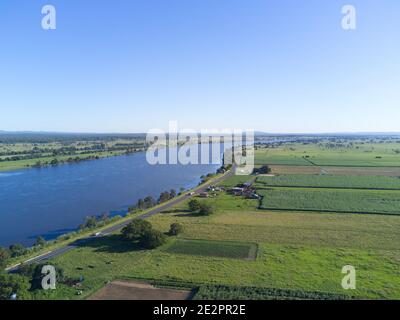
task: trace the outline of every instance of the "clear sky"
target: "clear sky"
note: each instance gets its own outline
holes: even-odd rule
[[[251,128],[268,132],[317,132],[400,131],[400,1],[395,0],[92,0],[0,0],[0,130],[68,131],[83,132],[143,132],[152,128],[167,128],[169,120],[177,120],[180,128]],[[345,3],[354,5],[357,11],[357,30],[345,31],[341,28],[342,7]],[[46,31],[41,28],[42,5],[53,4],[57,11],[57,30]]]

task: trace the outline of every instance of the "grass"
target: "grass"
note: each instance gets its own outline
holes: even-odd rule
[[[370,189],[393,189],[400,190],[400,178],[380,176],[347,176],[325,175],[279,175],[281,176],[265,177],[267,176],[257,178],[257,183],[267,186],[299,187],[325,187],[329,188]]]
[[[175,254],[168,253],[161,250],[147,251],[142,251],[130,248],[112,237],[99,240],[97,245],[80,248],[56,259],[56,263],[63,266],[66,272],[73,277],[84,276],[84,297],[101,287],[108,281],[119,278],[141,278],[159,280],[173,280],[179,282],[192,282],[210,285],[248,286],[262,288],[275,288],[306,291],[317,291],[371,298],[400,298],[400,273],[397,262],[383,253],[366,250],[360,250],[336,248],[327,248],[323,249],[299,246],[273,245],[261,242],[259,255],[256,261]],[[357,290],[349,292],[341,289],[341,267],[348,264],[354,265],[358,271]],[[70,291],[65,290],[66,298],[74,298]]]
[[[217,285],[204,285],[199,287],[194,299],[201,300],[279,300],[298,300],[302,299],[313,300],[339,300],[348,299],[349,297],[345,295],[320,292],[316,291],[291,290],[267,288],[235,286]]]
[[[278,170],[299,169],[296,176],[276,177],[273,183],[288,183],[290,187],[272,187],[267,185],[271,180],[259,177],[258,192],[264,195],[263,206],[273,204],[275,210],[259,209],[259,201],[236,197],[220,192],[214,198],[201,199],[215,207],[215,213],[209,216],[195,215],[188,211],[188,200],[148,219],[156,229],[167,233],[171,224],[177,222],[184,226],[184,231],[164,246],[154,250],[142,250],[133,244],[124,241],[116,234],[97,239],[50,261],[62,267],[67,275],[73,278],[84,277],[83,296],[77,296],[75,289],[61,285],[53,292],[34,292],[30,298],[42,299],[80,299],[86,297],[110,281],[117,279],[149,279],[155,283],[171,283],[175,286],[191,286],[199,288],[196,299],[330,299],[345,298],[400,299],[400,217],[396,215],[400,210],[400,191],[337,189],[333,188],[387,188],[396,184],[394,178],[378,177],[353,177],[349,174],[368,174],[379,171],[384,175],[395,175],[397,168],[391,167],[399,156],[394,150],[399,147],[397,143],[364,144],[360,143],[343,147],[331,147],[325,143],[312,145],[291,144],[271,149],[257,149],[257,159],[262,164],[270,164],[271,159],[280,164]],[[347,291],[340,286],[344,275],[340,272],[345,264],[354,266],[357,273],[357,289]],[[326,168],[348,175],[335,177],[314,175],[306,176],[301,173],[318,173],[322,170],[316,163],[323,160],[338,165]],[[231,177],[223,184],[230,186],[249,181],[252,177]],[[249,255],[250,247],[257,248],[257,258],[246,259]],[[387,214],[353,214],[323,211],[363,212]],[[351,163],[351,167],[339,167],[347,162]]]
[[[218,241],[197,240],[179,239],[166,249],[166,252],[175,254],[198,255],[203,256],[220,257],[238,259],[255,259],[257,254],[257,245],[249,243]]]
[[[216,213],[208,217],[195,216],[186,211],[186,204],[181,204],[171,211],[149,218],[155,228],[167,232],[171,223],[178,222],[184,225],[185,231],[178,237],[177,242],[186,238],[221,242],[230,241],[258,243],[258,254],[255,260],[234,259],[214,256],[180,254],[166,251],[167,247],[154,250],[140,250],[135,245],[121,241],[117,234],[97,239],[85,245],[54,259],[50,262],[62,266],[68,276],[75,278],[84,277],[83,296],[77,296],[74,289],[60,285],[55,292],[46,293],[38,292],[32,297],[50,299],[54,298],[73,299],[84,298],[114,279],[152,279],[158,281],[188,282],[206,286],[255,287],[262,292],[268,289],[292,290],[306,294],[319,292],[366,298],[389,298],[400,299],[400,235],[398,231],[400,227],[400,219],[395,216],[326,214],[310,213],[272,212],[256,210],[257,201],[221,194],[216,198],[203,200],[215,203],[217,207]],[[355,265],[357,272],[357,290],[348,292],[341,288],[341,268],[348,264]],[[247,293],[243,290],[241,297]]]
[[[364,167],[400,167],[400,153],[398,153],[400,146],[398,143],[370,143],[356,142],[351,144],[330,146],[329,143],[309,144],[301,144],[297,143],[287,144],[274,148],[258,148],[255,152],[255,164],[281,165],[302,166],[331,166]]]
[[[274,174],[319,174],[327,174],[345,176],[379,176],[400,177],[400,167],[341,167],[331,166],[327,167],[311,166],[294,166],[276,165],[271,166],[271,173]]]
[[[254,176],[248,175],[235,175],[227,179],[220,183],[220,186],[227,187],[235,187],[236,185],[245,183],[254,180]]]
[[[298,210],[336,212],[359,213],[392,214],[396,215],[400,214],[400,191],[378,190],[354,190],[295,188],[270,188],[272,189],[258,190],[258,193],[263,197],[261,205],[261,209]]]

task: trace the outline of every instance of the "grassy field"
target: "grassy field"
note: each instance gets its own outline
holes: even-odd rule
[[[234,187],[239,184],[241,184],[252,181],[256,178],[254,176],[246,175],[241,175],[239,176],[233,176],[229,178],[221,183],[220,182],[220,186],[227,187]]]
[[[172,223],[181,223],[184,231],[176,237],[170,237],[167,244],[155,250],[142,250],[134,244],[122,240],[118,233],[98,238],[49,262],[62,267],[67,275],[73,278],[84,277],[83,294],[78,296],[75,289],[61,284],[53,292],[33,291],[25,298],[46,299],[81,299],[87,297],[110,281],[118,279],[146,279],[153,283],[170,284],[174,287],[198,288],[195,299],[342,299],[347,298],[400,299],[400,215],[400,191],[388,190],[370,190],[374,188],[398,188],[397,178],[391,178],[398,169],[392,166],[397,156],[398,143],[358,143],[337,145],[322,143],[313,145],[289,144],[274,148],[259,148],[257,157],[260,164],[270,164],[271,158],[280,163],[277,168],[283,172],[297,174],[290,176],[260,177],[255,185],[258,193],[264,195],[262,206],[280,210],[259,209],[260,201],[218,192],[216,197],[200,199],[215,208],[215,213],[209,216],[201,216],[188,211],[188,200],[162,213],[148,219],[155,229],[167,233]],[[357,290],[344,290],[341,285],[343,275],[341,271],[344,265],[353,265],[357,272]],[[322,168],[312,163],[318,160],[327,159],[338,166],[326,167],[341,173],[336,176],[317,175]],[[222,184],[229,187],[251,180],[252,176],[230,178]],[[247,259],[251,248],[257,247],[256,259]],[[351,163],[351,167],[341,167],[347,160]],[[384,172],[379,178],[370,172]],[[275,187],[283,183],[291,187]],[[356,212],[367,212],[372,214],[353,214]],[[323,211],[341,211],[350,213],[328,212]],[[341,189],[337,188],[367,188],[363,189]]]
[[[389,214],[400,215],[400,191],[376,190],[362,190],[328,189],[294,188],[270,188],[272,189],[259,190],[258,193],[263,197],[262,201],[261,208],[266,209],[293,210],[327,211],[332,212],[365,213]]]
[[[194,240],[181,239],[176,241],[166,249],[166,252],[175,254],[198,255],[203,256],[220,257],[238,259],[255,259],[257,254],[257,245],[249,243],[218,241]]]
[[[158,281],[190,282],[211,286],[218,285],[248,287],[293,290],[308,294],[315,291],[350,296],[373,298],[400,298],[400,235],[398,231],[400,227],[400,219],[394,216],[335,214],[272,212],[256,210],[257,201],[221,194],[216,198],[204,200],[217,205],[217,213],[208,217],[200,217],[187,212],[185,205],[178,206],[174,210],[155,216],[150,219],[155,228],[167,232],[171,223],[178,222],[184,226],[184,233],[178,236],[178,240],[189,239],[249,242],[258,244],[258,255],[255,261],[202,255],[191,255],[168,252],[167,248],[170,244],[155,250],[142,250],[120,239],[117,234],[95,240],[91,243],[70,252],[53,260],[58,265],[62,266],[67,274],[73,277],[85,276],[83,296],[75,296],[75,290],[61,286],[55,293],[49,293],[51,297],[72,299],[85,297],[101,287],[108,281],[125,278],[152,279]],[[348,264],[354,265],[358,271],[357,278],[357,290],[346,291],[341,288],[341,268]],[[39,291],[35,297],[40,298],[43,293]]]
[[[351,144],[338,144],[331,146],[329,142],[316,144],[302,144],[294,143],[272,148],[258,148],[255,152],[255,164],[283,165],[300,166],[319,166],[376,167],[400,167],[400,143],[376,143],[354,142]]]
[[[400,178],[395,177],[375,176],[347,176],[325,175],[281,175],[272,177],[268,176],[258,177],[256,182],[264,186],[302,187],[316,187],[339,188],[358,189],[356,188],[365,189],[393,189],[400,190]]]
[[[321,166],[295,166],[275,165],[270,166],[272,174],[281,174],[285,175],[290,174],[327,174],[344,176],[379,176],[400,177],[400,167],[339,167],[331,166],[327,167]]]

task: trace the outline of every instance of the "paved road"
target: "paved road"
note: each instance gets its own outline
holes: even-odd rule
[[[101,235],[80,239],[72,243],[65,246],[44,254],[28,260],[24,263],[28,264],[41,262],[47,260],[54,258],[85,244],[86,242],[106,235],[117,231],[121,229],[128,224],[134,219],[145,219],[157,214],[170,208],[184,201],[189,198],[193,197],[201,193],[206,191],[208,186],[217,184],[230,177],[234,175],[235,169],[236,168],[232,168],[229,172],[218,178],[214,179],[210,182],[206,183],[199,188],[191,195],[187,194],[186,196],[174,199],[163,205],[151,210],[145,214],[106,228],[101,231]],[[20,265],[19,264],[6,269],[6,271],[11,272],[17,271]]]

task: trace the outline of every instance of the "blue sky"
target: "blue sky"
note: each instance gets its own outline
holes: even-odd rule
[[[183,0],[28,0],[1,0],[0,8],[0,130],[70,131],[81,132],[142,132],[152,128],[167,128],[169,120],[177,120],[180,128],[249,128],[270,132],[319,132],[400,131],[400,2],[396,0]],[[341,7],[350,3],[357,8],[357,30],[345,31],[341,28]],[[41,7],[48,3],[57,8],[57,30],[45,31],[41,28]]]

